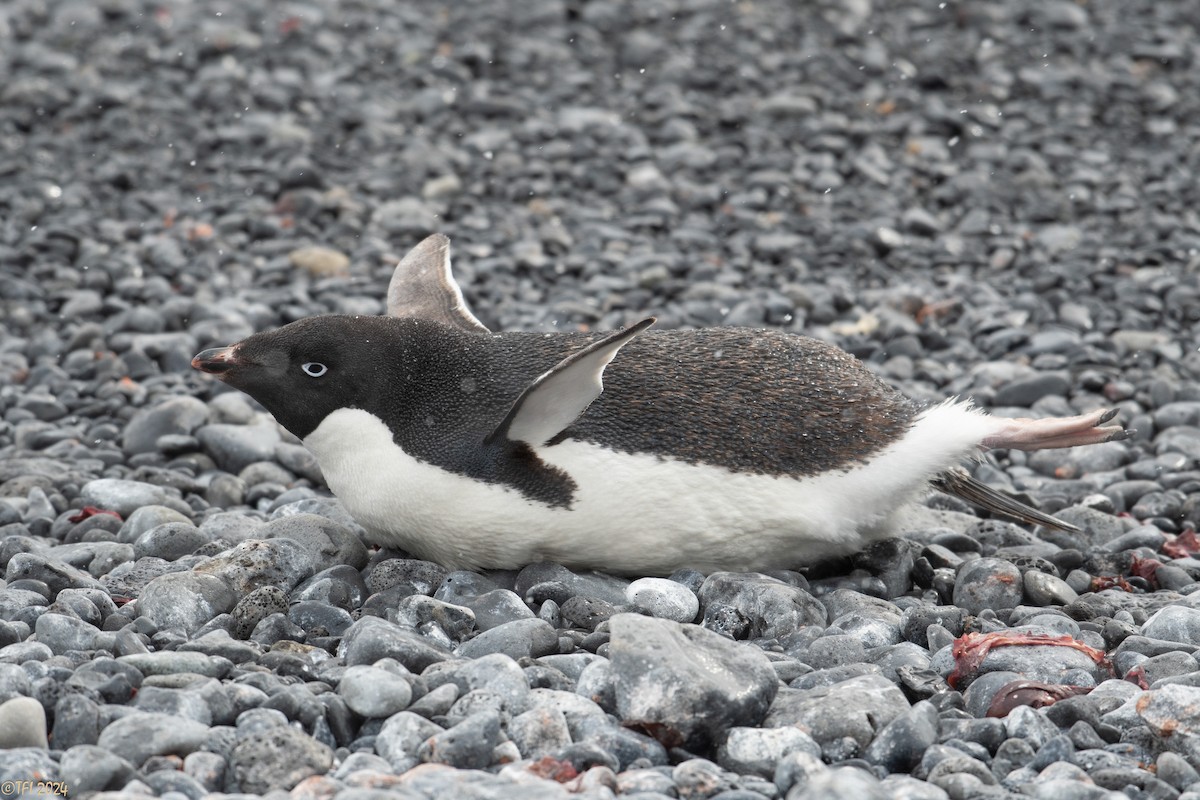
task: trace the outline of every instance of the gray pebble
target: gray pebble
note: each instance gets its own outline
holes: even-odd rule
[[[377,617],[364,617],[357,621],[345,632],[342,644],[346,666],[369,665],[382,658],[394,658],[415,674],[420,674],[431,664],[450,658],[450,652],[414,632],[400,627]]]
[[[56,613],[47,613],[40,616],[35,623],[35,631],[39,641],[47,646],[57,655],[72,650],[84,651],[96,648],[100,632],[95,626],[75,617]]]
[[[778,762],[790,754],[801,750],[819,759],[821,753],[819,745],[806,733],[796,727],[760,728],[734,727],[729,730],[726,740],[718,749],[717,763],[726,770],[743,775],[754,774],[773,779]]]
[[[188,517],[176,510],[165,506],[153,505],[147,505],[138,508],[126,518],[118,534],[118,541],[129,544],[136,542],[142,535],[159,526],[170,523],[190,524]]]
[[[975,615],[986,609],[1007,609],[1016,607],[1022,601],[1023,583],[1019,570],[1010,562],[993,558],[983,558],[965,563],[956,576],[953,603]]]
[[[208,420],[208,408],[202,401],[190,396],[170,397],[156,405],[138,410],[127,423],[122,438],[122,447],[127,455],[156,452],[159,439],[169,435],[189,435]]]
[[[461,604],[470,609],[474,614],[476,627],[482,632],[503,624],[533,617],[533,613],[515,592],[507,589],[494,589],[478,595],[461,599]]]
[[[1170,605],[1154,613],[1141,627],[1141,632],[1144,636],[1155,639],[1186,644],[1195,647],[1200,646],[1200,609],[1179,605]]]
[[[123,517],[127,517],[139,508],[146,506],[161,506],[166,504],[169,495],[163,487],[137,481],[105,478],[91,481],[83,485],[80,495],[80,502],[84,505],[115,511]]]
[[[699,610],[699,600],[696,595],[686,587],[675,581],[659,578],[642,578],[632,582],[625,590],[625,600],[635,608],[652,616],[684,623],[693,622]]]
[[[338,693],[345,701],[350,710],[366,718],[387,718],[407,708],[412,699],[413,692],[410,683],[403,677],[387,670],[370,666],[352,666],[347,669],[338,685]]]
[[[97,743],[101,748],[114,754],[139,767],[151,756],[170,754],[184,756],[202,747],[209,732],[209,726],[189,719],[163,714],[141,712],[121,717],[103,729]]]
[[[231,611],[235,604],[237,596],[230,586],[216,576],[189,572],[176,572],[162,575],[151,580],[141,592],[137,606],[139,614],[151,620],[158,629],[179,630],[189,634],[200,628],[203,624],[217,615]]]
[[[26,747],[41,748],[48,748],[46,713],[41,703],[30,697],[15,697],[0,704],[0,750]]]
[[[786,688],[780,690],[762,724],[766,727],[778,727],[796,725],[807,731],[823,746],[828,742],[845,737],[851,738],[861,746],[867,746],[881,728],[910,709],[909,703],[897,685],[877,674],[866,674],[830,685],[804,690]]]
[[[305,778],[327,772],[333,764],[334,754],[327,746],[300,732],[289,727],[279,727],[240,737],[230,759],[229,765],[241,791],[260,795],[276,789],[289,790]]]
[[[231,424],[210,424],[199,428],[195,434],[205,451],[222,470],[235,475],[252,463],[273,460],[276,447],[281,441],[274,424],[237,425]]]
[[[531,618],[516,620],[494,627],[463,643],[456,650],[457,655],[468,658],[477,658],[481,656],[496,653],[502,653],[514,659],[527,658],[536,658],[558,651],[558,636],[554,628],[541,619]]]
[[[500,734],[500,715],[495,711],[483,711],[471,715],[449,729],[429,737],[417,748],[417,756],[420,761],[446,764],[463,769],[482,769],[491,763],[492,753]]]
[[[212,576],[220,579],[239,595],[244,596],[262,586],[274,586],[287,591],[315,572],[319,561],[318,556],[291,539],[284,538],[256,539],[242,542],[231,549],[196,566],[194,571],[198,577]]]
[[[738,638],[779,638],[808,625],[824,625],[828,622],[825,608],[805,590],[764,575],[718,572],[708,576],[698,593],[705,619],[703,626],[722,631],[720,612],[724,609],[733,610],[737,619],[747,621],[736,631],[723,631]]]
[[[417,755],[420,747],[428,739],[443,732],[443,728],[414,713],[402,711],[388,718],[376,737],[374,747],[377,754],[384,759],[398,772],[403,772],[419,763]]]
[[[155,526],[139,536],[133,544],[135,558],[150,557],[160,558],[168,561],[173,561],[191,554],[210,541],[209,537],[189,522],[169,522]]]
[[[71,747],[64,752],[60,764],[60,775],[63,782],[69,786],[72,793],[80,794],[120,789],[134,776],[134,767],[126,760],[98,746],[85,744]]]
[[[616,691],[618,717],[627,725],[648,726],[688,747],[699,747],[721,739],[728,728],[755,725],[761,721],[777,691],[777,677],[763,654],[742,647],[701,627],[622,613],[612,618],[610,654],[613,681]],[[672,702],[664,703],[663,697],[670,697]]]
[[[1074,589],[1065,581],[1058,577],[1035,570],[1028,570],[1023,577],[1024,594],[1026,602],[1036,606],[1065,605],[1076,600],[1078,596]]]

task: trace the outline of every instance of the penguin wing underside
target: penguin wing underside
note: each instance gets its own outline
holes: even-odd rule
[[[389,285],[387,299],[387,311],[390,316],[431,320],[468,332],[489,333],[488,329],[471,313],[464,300],[461,290],[452,275],[450,267],[449,239],[441,234],[434,234],[421,241],[397,265]]]
[[[930,482],[936,489],[959,497],[973,504],[1006,518],[1067,532],[1076,532],[1080,530],[1075,526],[1039,511],[978,481],[961,468],[952,468],[941,473]]]
[[[485,440],[485,445],[500,441],[518,441],[533,445],[544,445],[574,422],[603,391],[602,374],[622,346],[654,323],[655,318],[647,318],[629,327],[609,335],[572,354],[535,380],[520,394],[496,429]]]

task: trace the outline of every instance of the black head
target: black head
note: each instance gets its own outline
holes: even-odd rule
[[[343,407],[370,408],[388,388],[381,386],[415,366],[418,341],[429,333],[420,322],[386,317],[320,316],[299,320],[281,328],[252,335],[236,345],[206,350],[195,356],[191,365],[250,395],[272,413],[283,426],[298,437],[305,438],[330,413]]]

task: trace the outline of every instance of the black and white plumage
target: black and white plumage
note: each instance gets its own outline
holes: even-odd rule
[[[253,396],[313,452],[331,489],[376,541],[455,568],[513,568],[543,560],[624,573],[666,573],[684,565],[704,570],[784,568],[856,549],[894,531],[897,515],[932,484],[1008,515],[1048,525],[1063,524],[977,483],[957,466],[983,449],[1066,447],[1124,437],[1106,410],[1070,418],[1015,420],[988,416],[957,400],[922,408],[879,380],[851,355],[815,339],[768,330],[725,328],[694,331],[652,331],[650,318],[616,333],[490,333],[469,311],[449,271],[449,240],[436,234],[419,244],[399,263],[388,291],[388,317],[317,316],[197,355],[192,365]]]

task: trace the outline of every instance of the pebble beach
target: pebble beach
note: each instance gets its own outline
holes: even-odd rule
[[[471,3],[308,0],[267,4],[187,0],[8,0],[0,6],[0,796],[194,800],[567,800],[976,800],[1200,800],[1200,58],[1200,4],[1193,0],[958,2],[899,0],[511,0]],[[194,354],[317,313],[380,315],[397,259],[435,231],[452,238],[454,270],[473,313],[492,330],[609,331],[654,314],[659,328],[770,327],[833,342],[920,403],[964,396],[996,416],[1066,416],[1114,407],[1130,438],[1072,450],[996,451],[968,466],[976,478],[1078,528],[1071,533],[1017,525],[931,492],[919,524],[854,556],[760,572],[621,577],[542,563],[507,571],[459,572],[372,544],[326,487],[315,459],[253,401],[189,367]]]

